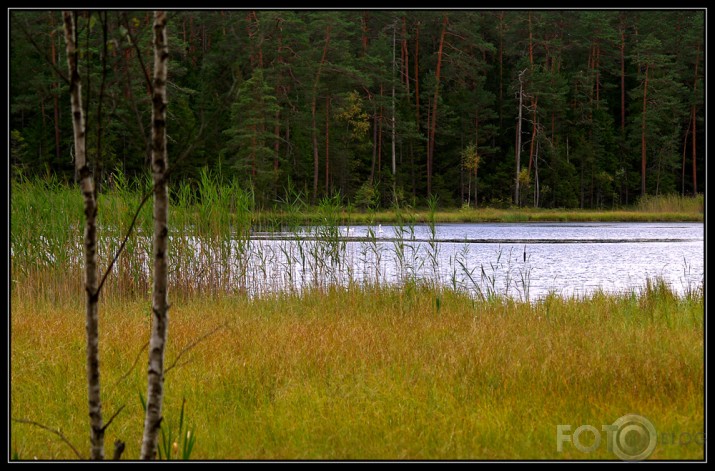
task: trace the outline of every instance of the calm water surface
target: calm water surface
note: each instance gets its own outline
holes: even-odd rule
[[[334,234],[326,235],[313,228],[290,234],[254,234],[250,251],[261,254],[259,258],[252,257],[248,265],[263,264],[260,275],[252,268],[246,269],[254,291],[281,289],[281,284],[289,283],[294,287],[332,283],[364,282],[395,283],[412,278],[440,283],[477,294],[498,293],[521,299],[537,299],[551,292],[563,295],[583,295],[601,289],[610,293],[642,288],[648,278],[660,277],[679,293],[702,285],[704,274],[704,223],[482,223],[478,224],[437,224],[433,231],[427,224],[410,227],[380,226],[341,226],[337,243]],[[260,277],[267,286],[260,287]]]

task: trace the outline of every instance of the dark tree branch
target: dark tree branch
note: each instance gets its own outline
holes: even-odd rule
[[[177,356],[172,364],[168,366],[165,370],[165,374],[175,367],[180,359],[183,355],[191,350],[204,340],[223,328],[227,326],[227,322],[216,327],[198,338],[182,349]]]
[[[138,362],[140,358],[142,353],[146,348],[149,344],[148,340],[144,344],[138,353],[135,359],[135,360],[129,370],[112,384],[112,387],[115,386],[125,379],[131,372],[134,369]]]
[[[79,452],[75,446],[61,433],[59,429],[53,429],[40,423],[31,420],[25,419],[19,419],[13,418],[12,420],[19,423],[22,423],[36,426],[43,429],[55,434],[58,436],[70,447],[80,460],[86,460]]]
[[[125,405],[122,405],[110,418],[107,422],[102,428],[103,433],[105,431],[111,423],[125,407]]]
[[[147,69],[146,69],[139,46],[133,34],[132,34],[128,19],[125,13],[123,11],[122,16],[126,30],[132,44],[135,49],[149,92],[149,95],[153,95],[153,85]]]
[[[149,198],[153,193],[153,186],[152,190],[146,193],[142,199],[135,213],[128,230],[118,250],[110,264],[106,270],[97,288],[96,295],[99,295],[104,284],[115,263],[124,249],[127,242],[132,233],[137,220],[142,208]]]

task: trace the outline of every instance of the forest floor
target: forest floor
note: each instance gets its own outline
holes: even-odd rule
[[[499,299],[476,301],[461,293],[409,285],[402,289],[361,287],[253,298],[173,295],[169,329],[163,431],[167,448],[184,446],[177,432],[183,400],[185,404],[184,427],[197,439],[190,458],[207,460],[360,459],[521,459],[616,460],[604,432],[594,452],[579,451],[594,444],[594,432],[628,414],[637,414],[651,421],[659,439],[649,459],[704,459],[704,303],[701,289],[678,298],[663,283],[650,282],[643,289],[620,295],[595,294],[581,299],[552,296],[530,304]],[[13,295],[11,318],[11,417],[28,419],[57,429],[85,455],[89,449],[83,299],[48,300]],[[117,437],[127,443],[123,459],[138,458],[143,424],[141,396],[146,394],[146,342],[149,335],[151,305],[149,295],[101,301],[100,352],[104,421],[124,406],[105,433],[108,456]],[[75,453],[57,436],[36,426],[14,422],[10,423],[11,456],[16,459],[76,459]],[[562,430],[561,451],[557,451],[559,424]],[[207,334],[194,348],[185,349]]]

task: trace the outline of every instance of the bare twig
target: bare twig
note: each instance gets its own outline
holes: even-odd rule
[[[153,95],[153,85],[147,69],[146,69],[139,46],[134,36],[131,32],[131,29],[126,13],[121,13],[124,20],[127,33],[136,51],[139,62],[149,91],[149,95]]]
[[[107,422],[102,428],[103,431],[105,431],[111,423],[125,407],[125,405],[122,405],[111,417]]]
[[[141,356],[142,352],[146,349],[150,342],[146,341],[138,353],[132,365],[128,371],[114,382],[112,385],[112,387],[116,386],[118,384],[126,378],[136,366]]]
[[[223,323],[198,338],[182,349],[174,360],[172,364],[165,369],[165,373],[168,373],[171,369],[175,367],[182,356],[189,351],[195,347],[201,342],[221,329],[226,327],[227,323]]]
[[[59,429],[53,429],[40,423],[31,420],[25,419],[19,419],[13,418],[12,420],[19,423],[23,423],[36,426],[43,429],[55,434],[61,438],[74,452],[80,460],[86,460],[79,452],[75,446],[61,433]]]
[[[128,240],[131,235],[141,210],[153,192],[153,187],[152,190],[147,192],[142,199],[136,211],[132,220],[129,228],[115,256],[110,264],[106,270],[100,282],[96,291],[96,295],[98,296],[104,284],[116,261],[122,252]]]

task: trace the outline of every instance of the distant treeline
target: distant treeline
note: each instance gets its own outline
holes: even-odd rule
[[[633,203],[643,195],[702,193],[704,184],[704,9],[699,10],[509,11],[289,11],[249,10],[173,11],[169,18],[168,140],[172,181],[198,185],[201,168],[253,190],[258,207],[269,207],[288,187],[299,190],[311,202],[333,193],[358,206],[388,206],[395,202],[421,206],[434,194],[443,206],[469,205],[610,208]],[[87,149],[98,182],[112,186],[115,169],[130,177],[148,172],[152,58],[150,11],[90,11],[80,15],[77,34],[87,129]],[[72,134],[65,48],[60,11],[10,11],[10,152],[13,174],[30,177],[53,175],[69,182],[74,181]]]

